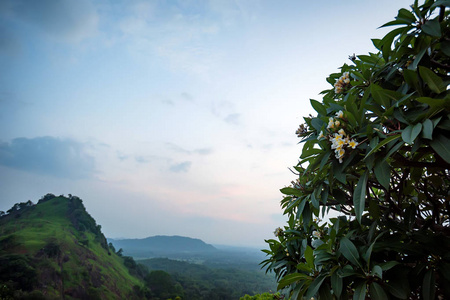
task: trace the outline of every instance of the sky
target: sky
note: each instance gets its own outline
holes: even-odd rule
[[[279,205],[282,195],[279,190],[296,178],[288,169],[297,164],[302,147],[295,133],[303,118],[313,112],[308,99],[321,100],[319,92],[332,87],[326,82],[327,75],[338,71],[353,53],[357,55],[375,51],[370,38],[381,38],[388,31],[377,27],[394,19],[399,8],[409,6],[413,1],[324,0],[314,1],[292,0],[275,1],[267,0],[149,0],[120,1],[116,0],[1,0],[0,5],[0,210],[6,211],[16,203],[30,200],[35,203],[47,193],[79,196],[108,238],[141,238],[157,235],[179,235],[199,238],[208,243],[265,248],[265,239],[273,238],[274,229],[285,224],[286,219]]]

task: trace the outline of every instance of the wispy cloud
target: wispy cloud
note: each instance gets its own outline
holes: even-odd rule
[[[208,155],[212,153],[214,149],[210,148],[197,148],[192,150],[188,150],[181,147],[175,144],[171,143],[166,143],[166,147],[175,152],[180,153],[191,155],[192,154],[204,155]]]
[[[240,122],[240,118],[241,114],[236,113],[232,113],[232,114],[227,115],[224,119],[225,122],[229,124],[238,125]]]
[[[87,153],[87,145],[70,139],[62,139],[46,136],[48,137],[39,137],[31,139],[25,138],[18,138],[14,139],[9,143],[4,143],[0,144],[0,164],[9,167],[35,173],[50,175],[57,177],[76,179],[92,177],[95,172],[95,159]]]
[[[192,162],[188,161],[184,161],[186,162],[183,162],[171,165],[169,169],[172,172],[178,173],[183,172],[188,172],[192,164]]]

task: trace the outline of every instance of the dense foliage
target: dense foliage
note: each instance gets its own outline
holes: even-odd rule
[[[450,94],[448,89],[450,66],[450,26],[447,8],[450,1],[427,0],[421,6],[417,1],[408,9],[400,9],[396,18],[383,26],[399,26],[380,39],[371,40],[379,52],[350,57],[351,65],[344,64],[339,73],[331,74],[327,80],[334,88],[322,92],[322,101],[310,100],[317,115],[304,118],[305,123],[296,131],[304,144],[299,163],[295,167],[298,178],[288,187],[280,190],[285,196],[280,203],[289,220],[286,226],[275,231],[277,239],[268,240],[267,259],[262,263],[267,269],[275,272],[281,289],[287,288],[293,299],[311,298],[332,299],[450,299],[450,230],[449,225],[450,203]]]
[[[154,258],[137,261],[147,267],[154,272],[160,270],[169,273],[176,284],[179,284],[182,289],[183,293],[178,295],[185,300],[211,300],[215,299],[228,300],[233,300],[238,299],[246,294],[253,294],[271,290],[275,288],[275,284],[273,278],[264,275],[264,273],[254,270],[247,270],[229,267],[225,269],[221,268],[214,268],[203,265],[173,260],[165,258]]]

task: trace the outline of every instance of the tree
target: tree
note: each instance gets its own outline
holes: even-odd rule
[[[327,80],[334,88],[322,92],[322,101],[310,100],[317,115],[304,118],[305,122],[296,132],[304,144],[299,162],[294,168],[298,178],[288,187],[281,189],[284,196],[281,205],[288,220],[287,225],[274,231],[277,239],[267,240],[269,248],[263,266],[276,274],[279,289],[286,288],[293,299],[311,298],[328,299],[429,299],[450,299],[450,230],[449,225],[450,203],[450,92],[447,87],[450,82],[450,27],[448,13],[449,1],[426,0],[422,6],[416,0],[410,9],[400,9],[395,20],[382,26],[399,26],[380,39],[371,40],[379,52],[350,57],[352,63],[343,65],[339,73],[331,74]]]

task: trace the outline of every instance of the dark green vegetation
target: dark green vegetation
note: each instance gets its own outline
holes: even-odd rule
[[[287,226],[275,230],[277,239],[268,240],[267,259],[263,262],[267,269],[275,272],[279,283],[278,288],[288,288],[293,299],[350,299],[450,299],[450,89],[450,36],[449,1],[426,0],[422,6],[416,0],[409,9],[400,9],[395,20],[383,26],[398,26],[382,38],[372,40],[378,53],[350,57],[351,65],[343,65],[340,73],[332,74],[327,80],[334,88],[322,92],[322,101],[310,100],[318,115],[305,118],[297,133],[304,143],[300,161],[295,167],[298,176],[291,186],[280,190],[285,196],[281,204],[288,218]],[[340,217],[321,220],[329,210],[335,210]]]
[[[275,288],[274,278],[266,275],[258,268],[258,258],[239,252],[226,254],[199,240],[181,237],[169,238],[172,242],[176,241],[173,247],[181,249],[191,249],[180,254],[188,260],[209,264],[214,267],[166,259],[146,260],[138,263],[122,249],[117,250],[112,243],[108,243],[95,221],[86,211],[81,199],[74,196],[64,197],[47,194],[35,205],[30,201],[16,204],[5,213],[0,213],[0,299],[152,299],[156,300],[169,299],[237,299],[246,294],[262,293]],[[158,239],[161,248],[167,238]],[[222,256],[210,256],[210,252],[218,253]],[[169,255],[179,255],[180,253],[169,251]],[[165,248],[171,248],[169,242]],[[181,246],[180,241],[186,243]],[[200,256],[206,253],[206,257]]]
[[[151,270],[161,270],[170,274],[174,281],[173,287],[181,286],[184,291],[182,299],[191,300],[214,299],[233,300],[238,299],[246,294],[252,295],[268,291],[277,287],[272,276],[269,277],[259,270],[245,270],[236,265],[232,268],[229,264],[227,268],[216,268],[206,265],[195,264],[163,258],[153,258],[151,259],[139,260],[140,263],[146,266]]]

